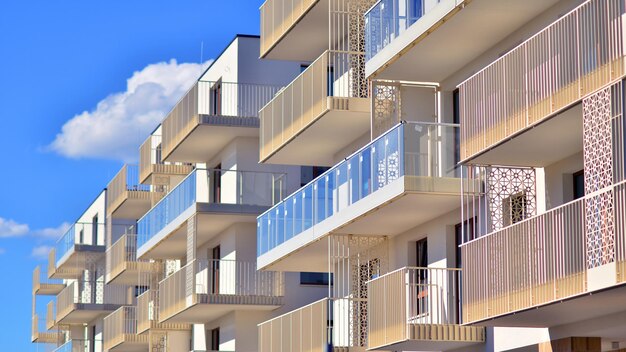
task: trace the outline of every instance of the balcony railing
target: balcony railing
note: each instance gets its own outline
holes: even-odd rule
[[[162,144],[163,158],[169,156],[172,152],[197,125],[205,123],[223,123],[229,125],[258,126],[258,112],[274,95],[282,87],[276,86],[226,82],[198,81],[176,105],[163,121],[163,137]]]
[[[37,266],[33,272],[33,293],[38,294],[55,294],[56,291],[61,289],[64,285],[62,280],[48,278],[48,274],[41,270],[40,266]]]
[[[286,175],[279,173],[244,171],[235,170],[197,169],[192,172],[171,191],[144,216],[138,222],[138,247],[142,246],[191,206],[197,203],[264,206],[268,207],[281,200],[285,192],[286,184]]]
[[[194,260],[173,274],[161,281],[159,285],[160,309],[160,317],[162,321],[170,318],[194,304],[220,303],[229,304],[235,303],[257,305],[281,305],[284,292],[284,275],[278,272],[256,271],[256,263],[231,260]]]
[[[380,0],[365,14],[366,28],[366,60],[369,60],[388,45],[433,8],[439,4],[442,0],[432,0],[428,1],[416,0]],[[456,0],[457,3],[461,3],[465,0]]]
[[[605,218],[614,215],[605,213],[598,204],[598,198],[611,199],[611,204],[606,206],[615,212],[615,242],[614,247],[608,245],[611,234],[608,229],[597,229],[598,232],[606,231],[604,243],[600,249],[602,255],[611,258],[613,252],[617,266],[617,276],[614,282],[626,282],[623,272],[626,267],[626,244],[623,236],[625,228],[624,214],[626,210],[626,184],[622,182],[598,194],[587,196],[509,226],[464,244],[462,248],[464,278],[463,283],[463,323],[470,323],[499,316],[561,300],[588,292],[588,263],[589,257],[588,230],[587,219],[609,221]],[[598,209],[592,216],[587,208],[591,206]]]
[[[320,176],[257,218],[257,255],[262,255],[362,199],[402,177],[417,177],[416,183],[429,186],[434,178],[457,177],[455,166],[455,140],[459,125],[410,122],[398,125]]]
[[[329,316],[329,299],[325,298],[311,304],[272,319],[258,325],[258,334],[259,352],[285,352],[294,351],[327,352],[330,341],[329,337],[330,333]]]
[[[187,330],[191,329],[191,325],[178,323],[159,323],[159,291],[150,289],[143,293],[137,297],[137,333],[142,334],[151,329],[162,330]]]
[[[434,268],[403,268],[372,280],[368,284],[368,347],[374,349],[410,340],[472,342],[484,342],[484,327],[461,327],[459,312],[460,296],[459,298],[460,269]],[[391,299],[396,303],[389,305]]]
[[[100,305],[110,307],[128,304],[128,290],[126,286],[110,285],[105,285],[104,281],[100,280],[77,280],[70,284],[58,294],[56,305],[56,321],[60,321],[73,311],[77,309],[83,309],[85,305]]]
[[[260,134],[261,160],[265,159],[281,148],[283,144],[292,139],[326,112],[332,109],[341,110],[350,110],[350,98],[359,98],[366,99],[369,95],[367,82],[362,71],[357,63],[363,61],[363,54],[350,52],[334,51],[326,51],[268,103],[260,111],[261,129]],[[329,101],[329,97],[336,98]]]
[[[61,337],[58,331],[48,331],[48,325],[45,319],[40,319],[38,314],[34,314],[32,318],[32,324],[31,341],[35,342],[46,343],[58,343]]]
[[[74,223],[58,241],[55,246],[55,263],[57,268],[61,264],[60,262],[65,256],[74,251],[77,245],[92,246],[104,246],[105,228],[105,223]]]
[[[139,171],[139,181],[143,183],[153,174],[164,175],[188,175],[192,170],[192,165],[188,163],[176,163],[164,162],[163,160],[161,143],[162,139],[161,135],[150,135],[146,141],[140,146]]]
[[[591,0],[578,7],[459,85],[462,138],[461,159],[467,159],[495,145],[522,130],[538,123],[547,117],[569,106],[588,94],[624,75],[624,47],[621,42],[624,30],[622,22],[623,6],[619,1]]]
[[[52,352],[84,352],[93,351],[95,347],[94,343],[96,346],[102,342],[99,340],[94,340],[93,342],[89,340],[77,339],[73,339],[68,341],[59,347]]]
[[[103,333],[104,350],[109,350],[125,342],[134,344],[143,343],[148,344],[148,336],[144,335],[137,335],[138,329],[137,330],[136,307],[130,306],[123,306],[104,318],[104,335]]]
[[[55,303],[54,299],[48,302],[46,312],[45,326],[46,330],[52,330],[56,324]]]
[[[261,14],[261,40],[260,49],[262,58],[300,19],[320,0],[266,0],[260,8]]]
[[[106,252],[106,266],[107,282],[113,279],[124,272],[125,270],[138,271],[141,269],[142,272],[158,272],[158,263],[152,263],[148,261],[140,260],[137,257],[137,235],[131,234],[125,234],[118,239]]]

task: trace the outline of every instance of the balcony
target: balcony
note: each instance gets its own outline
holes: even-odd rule
[[[33,272],[33,295],[57,295],[65,286],[62,280],[49,279],[47,273],[41,271],[40,266],[37,266]]]
[[[159,317],[161,322],[203,323],[235,310],[273,310],[283,305],[284,283],[284,277],[282,273],[265,271],[257,271],[255,263],[232,260],[194,260],[159,283]]]
[[[104,318],[103,348],[107,351],[145,351],[148,347],[149,335],[138,335],[137,330],[136,307],[130,306],[123,306]]]
[[[266,59],[275,59],[295,61],[312,61],[328,46],[329,30],[329,0],[266,0],[260,8],[261,16],[261,48],[260,57]]]
[[[608,84],[624,75],[624,48],[617,38],[623,37],[622,11],[618,3],[599,0],[590,0],[576,8],[459,85],[462,134],[461,158],[484,164],[498,164],[506,158],[510,165],[511,157],[531,165],[547,165],[551,160],[546,160],[545,150],[561,151],[564,145],[573,144],[582,140],[582,113],[579,105],[576,117],[568,117],[568,109],[588,94]],[[564,138],[549,138],[556,134]],[[522,145],[524,154],[520,153]]]
[[[258,129],[259,125],[258,112],[274,95],[281,87],[253,84],[222,82],[198,81],[186,94],[166,117],[162,124],[163,137],[162,144],[162,160],[170,162],[193,162],[202,163],[209,160],[226,146],[229,142],[238,137],[249,137],[258,138]]]
[[[105,224],[99,223],[74,223],[57,242],[55,246],[49,253],[48,268],[48,274],[49,278],[60,279],[69,279],[76,278],[81,275],[86,268],[87,263],[96,260],[100,255],[104,255],[105,249],[104,240]]]
[[[609,188],[516,223],[464,244],[461,248],[463,260],[463,323],[504,326],[534,326],[551,327],[585,320],[624,310],[623,300],[626,290],[626,247],[624,215],[626,211],[626,184],[622,182]]]
[[[253,222],[258,215],[280,200],[284,196],[286,184],[286,174],[233,170],[197,169],[191,173],[173,189],[142,218],[138,222],[138,258],[165,259],[180,257],[186,253],[187,237],[186,221],[195,214],[197,242],[199,246],[236,223]]]
[[[106,283],[109,284],[137,285],[139,281],[139,273],[158,273],[160,268],[158,263],[137,259],[137,236],[133,234],[126,234],[119,238],[106,252]]]
[[[80,339],[72,339],[63,344],[59,347],[53,350],[53,352],[87,352],[95,350],[102,342],[98,340],[93,341]]]
[[[326,261],[318,259],[327,255],[327,248],[321,238],[329,234],[378,235],[383,234],[390,236],[401,233],[429,220],[460,207],[461,181],[455,168],[455,141],[458,125],[409,122],[397,125],[260,216],[257,221],[257,241],[258,267],[282,271],[325,271]],[[318,262],[320,267],[310,267]],[[297,251],[298,256],[289,256]]]
[[[403,268],[372,280],[368,284],[368,349],[398,350],[443,351],[460,348],[466,348],[474,344],[485,343],[485,328],[481,327],[460,325],[459,307],[460,299],[459,295],[460,269],[432,268]],[[396,304],[388,304],[392,299]]]
[[[150,289],[143,293],[137,297],[137,334],[144,334],[152,330],[181,330],[186,331],[191,329],[191,324],[175,323],[160,323],[159,314],[159,291]]]
[[[139,170],[137,165],[124,165],[118,173],[107,186],[107,214],[112,217],[127,219],[136,219],[144,215],[147,210],[157,201],[163,196],[163,192],[152,192],[149,185],[144,185],[139,183]]]
[[[194,167],[190,164],[186,163],[171,163],[162,161],[162,139],[161,135],[150,135],[146,141],[140,146],[139,171],[139,182],[144,184],[161,185],[170,185],[169,180],[171,176],[177,176],[182,178],[190,173]]]
[[[424,82],[441,82],[468,65],[511,35],[556,5],[560,0],[530,0],[526,1],[508,0],[380,0],[365,14],[366,28],[366,77],[370,78]],[[562,4],[558,11],[566,11],[573,6],[575,2],[571,4]],[[554,19],[559,13],[553,13]]]
[[[128,288],[124,286],[107,285],[101,280],[79,280],[73,282],[60,292],[57,297],[56,308],[56,324],[68,325],[75,324],[81,324],[90,322],[98,317],[114,311],[123,305],[128,304],[129,297]]]
[[[36,313],[32,318],[32,325],[31,342],[36,343],[57,344],[60,340],[61,336],[58,331],[48,331],[47,324],[45,319],[40,319]]]
[[[370,103],[367,83],[355,62],[362,60],[362,54],[334,51],[326,51],[291,83],[277,94],[271,101],[260,110],[261,129],[260,136],[260,161],[268,163],[302,165],[333,165],[339,153],[352,142],[369,133],[370,123]]]
[[[325,298],[262,323],[258,325],[258,352],[284,352],[299,351],[320,352],[364,351],[367,347],[367,300],[352,298]]]

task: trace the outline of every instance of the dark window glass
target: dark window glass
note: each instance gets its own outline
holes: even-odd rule
[[[573,193],[574,199],[582,198],[585,194],[584,185],[584,171],[582,170],[573,174]]]
[[[328,273],[306,272],[300,272],[300,284],[305,285],[327,285],[332,284],[332,279],[329,279],[330,277]]]

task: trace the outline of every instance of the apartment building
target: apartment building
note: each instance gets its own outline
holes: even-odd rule
[[[257,351],[257,324],[325,296],[329,286],[317,273],[287,273],[256,270],[256,217],[311,179],[314,169],[310,167],[259,164],[259,110],[300,72],[302,64],[259,59],[260,41],[259,36],[237,35],[143,143],[139,151],[139,165],[125,165],[109,183],[106,189],[51,251],[47,276],[38,267],[33,274],[33,313],[37,311],[38,295],[54,296],[48,305],[47,321],[34,313],[32,341],[51,345],[50,350],[64,352],[143,351]]]
[[[327,298],[259,324],[259,351],[389,350],[396,351],[611,351],[626,347],[626,294],[623,283],[624,241],[622,198],[623,156],[624,1],[620,0],[563,1],[451,0],[310,1],[266,0],[261,9],[261,57],[298,61],[323,55],[261,110],[261,163],[315,164],[333,167],[258,217],[257,265],[260,270],[297,271],[305,267],[330,273],[333,285]],[[348,50],[349,65],[324,60],[328,50]]]

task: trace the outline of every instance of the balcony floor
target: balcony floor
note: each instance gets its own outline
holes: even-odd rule
[[[63,316],[61,316],[57,313],[56,325],[77,324],[83,324],[88,323],[99,317],[107,315],[120,308],[121,305],[105,304],[74,304],[74,306],[68,313]]]
[[[295,236],[284,243],[257,258],[258,269],[285,271],[318,271],[323,272],[328,270],[327,263],[328,247],[326,242],[319,240],[329,234],[378,235],[393,236],[402,233],[423,223],[459,208],[461,203],[461,180],[457,178],[440,178],[405,176],[340,211],[309,229]]]
[[[184,256],[187,248],[187,229],[186,224],[188,219],[196,213],[197,222],[197,240],[198,246],[204,243],[236,223],[256,223],[256,217],[269,208],[262,206],[254,206],[227,204],[207,203],[196,203],[195,205],[187,209],[145,244],[138,249],[137,257],[141,259],[169,259]]]
[[[283,297],[251,296],[228,295],[218,294],[196,294],[193,298],[194,303],[179,312],[161,322],[168,323],[204,323],[209,322],[232,311],[270,311],[278,308],[282,305]]]
[[[168,155],[164,156],[164,161],[171,162],[194,162],[203,163],[208,161],[219,152],[233,140],[238,137],[248,137],[259,138],[258,118],[227,117],[201,115],[200,119],[207,123],[201,123],[194,127]]]
[[[41,283],[39,289],[33,291],[37,295],[56,295],[60,293],[65,287],[65,284],[57,284]]]
[[[474,0],[456,8],[456,4],[462,1],[445,0],[402,33],[366,63],[366,77],[370,78],[430,82],[441,82],[470,63],[482,54],[514,32],[559,2],[558,0]],[[581,1],[572,1],[570,9]],[[499,53],[494,53],[495,59]]]

